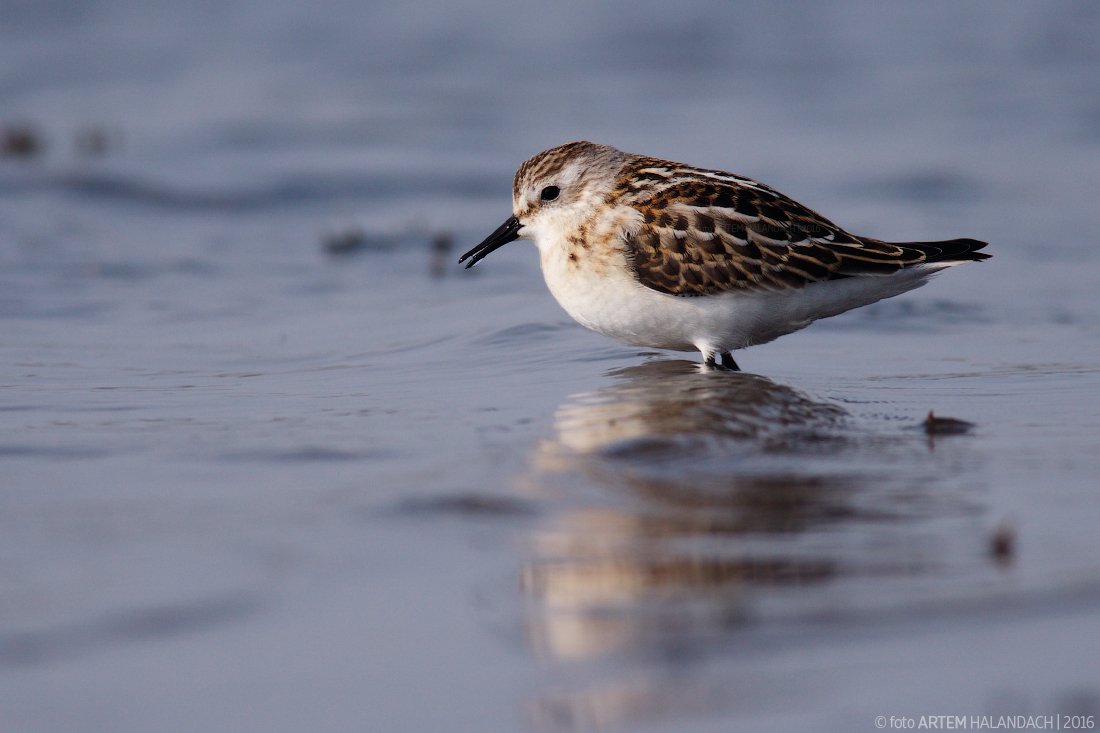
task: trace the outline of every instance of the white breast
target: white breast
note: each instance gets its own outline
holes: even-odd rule
[[[635,278],[620,245],[613,248],[590,247],[586,250],[574,242],[560,240],[556,242],[539,239],[541,266],[548,288],[563,308],[579,323],[597,332],[632,345],[683,351],[692,351],[716,341],[728,341],[732,335],[731,315],[737,310],[728,298],[686,298],[667,295],[640,285]]]
[[[803,288],[774,292],[734,292],[705,296],[681,297],[661,293],[637,283],[619,239],[588,236],[586,249],[576,236],[549,234],[535,237],[545,282],[561,306],[579,323],[602,334],[633,345],[673,350],[719,353],[767,342],[808,325],[814,321],[922,286],[934,268],[910,268],[888,276],[850,278],[811,284]],[[599,247],[599,241],[615,243]]]

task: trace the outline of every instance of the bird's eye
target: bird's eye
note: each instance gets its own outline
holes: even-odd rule
[[[556,186],[548,186],[541,190],[540,197],[542,201],[550,201],[556,199],[560,193],[560,189]]]

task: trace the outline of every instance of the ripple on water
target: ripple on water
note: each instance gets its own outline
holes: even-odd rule
[[[258,598],[244,593],[195,600],[172,605],[122,610],[83,622],[41,630],[0,634],[0,667],[17,667],[51,662],[122,645],[172,637],[238,622],[256,613],[261,605]]]

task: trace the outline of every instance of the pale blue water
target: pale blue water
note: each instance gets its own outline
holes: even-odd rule
[[[749,4],[561,3],[530,9],[509,4],[218,3],[0,2],[0,127],[30,126],[43,143],[38,156],[0,158],[0,717],[5,731],[595,730],[875,730],[875,715],[1095,714],[1100,707],[1096,612],[1100,609],[1100,289],[1100,208],[1100,13],[1091,3]],[[991,262],[953,269],[926,288],[737,355],[749,375],[701,374],[680,355],[638,352],[576,327],[545,292],[532,248],[517,243],[467,273],[453,260],[508,216],[512,171],[530,153],[576,137],[756,176],[859,233],[895,239],[974,237],[990,241]],[[919,427],[929,410],[976,424],[970,435],[928,437]],[[361,229],[367,246],[352,255],[327,254],[324,244]],[[998,532],[1010,538],[1007,558],[993,552]]]

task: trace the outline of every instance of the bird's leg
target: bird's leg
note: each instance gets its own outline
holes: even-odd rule
[[[733,358],[731,352],[719,352],[703,351],[704,363],[707,368],[732,371],[742,371]]]

